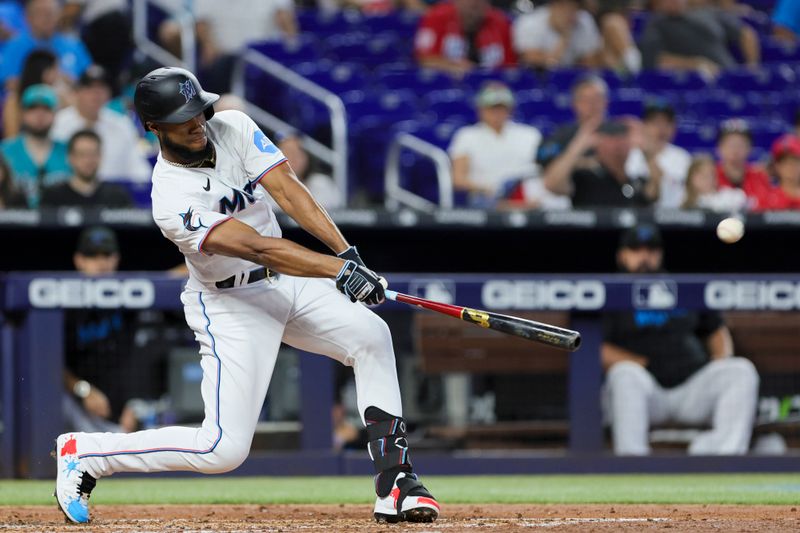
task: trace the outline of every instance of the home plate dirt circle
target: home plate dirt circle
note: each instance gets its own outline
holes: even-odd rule
[[[800,512],[793,506],[680,505],[603,505],[455,504],[444,506],[440,519],[432,524],[378,525],[371,518],[371,505],[135,505],[117,506],[97,505],[92,508],[93,520],[89,525],[67,525],[57,508],[40,506],[0,507],[0,531],[94,532],[101,531],[141,532],[170,531],[192,532],[247,531],[282,532],[302,531],[310,533],[368,531],[461,532],[488,531],[500,533],[538,530],[596,532],[638,531],[747,532],[800,532]]]

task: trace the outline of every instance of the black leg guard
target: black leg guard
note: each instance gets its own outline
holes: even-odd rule
[[[370,406],[365,412],[365,418],[367,423],[368,451],[373,461],[376,473],[375,480],[375,488],[377,496],[386,497],[390,492],[398,472],[412,472],[412,465],[410,459],[406,437],[406,427],[403,419],[389,414],[376,407]]]

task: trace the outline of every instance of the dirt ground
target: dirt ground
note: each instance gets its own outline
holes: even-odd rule
[[[141,506],[98,506],[92,508],[93,520],[89,525],[65,525],[62,514],[54,507],[33,506],[12,508],[0,506],[0,531],[93,532],[204,531],[329,532],[379,531],[458,532],[489,531],[499,533],[529,531],[541,528],[551,531],[609,532],[624,531],[761,532],[800,532],[800,506],[660,505],[446,505],[438,521],[432,524],[377,525],[371,518],[371,507],[358,505],[333,505]]]

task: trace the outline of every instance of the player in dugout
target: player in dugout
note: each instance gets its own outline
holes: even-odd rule
[[[603,403],[611,423],[614,452],[619,455],[645,455],[650,453],[649,427],[669,423],[711,428],[699,433],[689,444],[688,453],[695,455],[733,455],[746,453],[749,447],[758,397],[759,377],[754,366],[748,359],[733,356],[734,348],[730,333],[719,313],[711,311],[701,312],[675,308],[608,312],[604,318],[604,340],[601,350],[602,363],[606,373]],[[620,271],[633,274],[663,274],[663,241],[659,230],[654,226],[643,224],[627,229],[621,237],[617,258]],[[662,293],[661,303],[671,296]],[[664,304],[651,307],[670,307]]]

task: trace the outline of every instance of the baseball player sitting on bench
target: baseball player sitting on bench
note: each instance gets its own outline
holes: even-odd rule
[[[733,356],[733,345],[729,330],[717,312],[699,312],[671,307],[675,297],[659,283],[653,282],[640,310],[609,312],[604,316],[604,341],[601,349],[602,363],[606,370],[605,401],[612,428],[614,451],[620,455],[644,455],[649,453],[649,425],[672,423],[692,425],[712,425],[710,430],[700,432],[690,443],[688,453],[698,455],[743,454],[748,450],[756,409],[759,381],[754,365],[747,359]],[[662,272],[663,247],[660,233],[656,227],[645,224],[627,229],[621,237],[617,258],[620,269],[626,273],[651,274]]]
[[[214,112],[212,105],[219,96],[204,91],[193,74],[180,68],[159,68],[138,82],[133,101],[143,124],[159,138],[161,150],[153,172],[153,216],[160,229],[184,253],[190,276],[181,298],[187,322],[200,345],[205,419],[200,428],[169,427],[126,434],[102,433],[67,433],[56,438],[57,477],[55,498],[70,522],[89,521],[88,499],[97,479],[119,472],[190,471],[221,474],[237,468],[247,456],[281,342],[306,351],[325,355],[354,368],[359,410],[368,432],[368,450],[376,469],[374,517],[379,521],[431,522],[438,517],[439,505],[412,472],[390,331],[384,321],[359,302],[374,305],[384,302],[384,280],[365,266],[354,246],[349,245],[330,218],[297,178],[283,155],[248,116],[238,111]],[[268,193],[299,225],[327,245],[336,255],[318,254],[284,238],[266,198]]]

